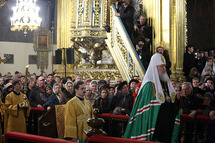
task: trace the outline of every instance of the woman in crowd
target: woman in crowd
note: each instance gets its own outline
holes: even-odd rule
[[[67,102],[75,96],[75,94],[73,88],[73,82],[69,80],[69,81],[66,82],[65,86],[65,90],[63,91],[63,95],[64,94],[66,98],[66,102]]]
[[[94,79],[92,82],[91,80],[90,87],[92,89],[92,93],[96,94],[97,96],[98,94],[98,84]]]
[[[200,81],[201,77],[200,73],[199,73],[197,68],[196,67],[192,67],[194,68],[191,68],[189,75],[189,77],[188,81],[191,82],[194,77],[198,78]]]
[[[45,87],[45,91],[46,95],[48,98],[53,94],[53,90],[51,86],[50,85],[46,85]],[[48,100],[47,101],[43,106],[43,110],[44,108],[46,110],[49,105]],[[49,107],[49,109],[50,109],[50,108]]]
[[[215,65],[213,63],[213,58],[210,58],[210,56],[207,60],[207,61],[201,75],[203,76],[207,73],[205,73],[205,68],[207,67],[211,67],[212,69],[212,74],[211,72],[212,77],[214,77],[215,67]]]
[[[108,97],[108,89],[106,88],[101,88],[100,93],[101,93],[99,97],[96,99],[94,104],[93,107],[98,109],[100,114],[103,113],[109,113],[110,111],[110,109]]]
[[[50,110],[52,106],[56,105],[65,104],[66,102],[66,98],[64,94],[62,93],[60,84],[59,83],[55,83],[53,86],[53,95],[52,93],[50,97],[49,95],[48,101],[47,105],[48,104],[47,110]]]
[[[8,84],[4,85],[3,92],[3,104],[5,101],[5,99],[7,95],[11,92],[12,92],[13,88],[12,83],[8,82],[10,83],[6,83]]]
[[[93,106],[95,101],[97,97],[97,96],[94,92],[93,94],[91,87],[87,86],[86,88],[85,99],[89,100],[90,101]]]

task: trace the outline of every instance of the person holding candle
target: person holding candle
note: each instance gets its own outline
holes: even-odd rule
[[[26,95],[21,92],[22,86],[22,84],[20,80],[18,79],[14,79],[12,84],[14,89],[13,88],[13,92],[12,92],[6,96],[5,103],[5,105],[7,108],[5,112],[4,121],[4,129],[5,133],[14,131],[19,132],[26,133],[26,122],[25,117],[30,115],[30,112],[31,108],[28,99],[23,99],[26,98]],[[23,106],[24,103],[27,106]],[[27,103],[27,104],[24,102],[25,100]]]

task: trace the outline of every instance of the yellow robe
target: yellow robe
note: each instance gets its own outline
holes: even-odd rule
[[[85,140],[86,138],[86,134],[83,132],[89,130],[87,123],[88,118],[92,118],[93,116],[93,108],[90,101],[85,99],[82,101],[76,97],[73,98],[67,102],[65,109],[65,127],[64,138],[75,138],[79,140]]]
[[[0,143],[2,143],[2,129],[1,122],[3,122],[3,116],[5,111],[5,107],[4,104],[0,98],[0,117],[1,115],[0,120]]]
[[[31,110],[30,104],[27,98],[26,100],[28,104],[28,108],[18,108],[17,104],[23,103],[25,94],[21,93],[19,94],[21,95],[17,95],[13,92],[11,92],[11,93],[7,95],[5,100],[5,104],[7,107],[5,114],[4,129],[5,133],[14,131],[19,132],[26,133],[26,123],[25,116],[27,116],[27,118],[30,114],[30,108]]]

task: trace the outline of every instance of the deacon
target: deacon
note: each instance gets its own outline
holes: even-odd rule
[[[74,141],[81,140],[85,140],[86,138],[84,131],[88,131],[89,129],[87,123],[88,118],[92,118],[93,116],[93,108],[90,101],[83,98],[86,92],[86,87],[83,81],[78,81],[74,83],[74,88],[76,96],[67,102],[65,109],[65,128],[64,137],[65,139]]]
[[[176,143],[178,141],[179,125],[179,119],[175,116],[180,117],[179,110],[179,104],[176,100],[176,93],[166,72],[166,65],[165,58],[161,54],[157,53],[152,56],[150,63],[144,78],[133,108],[130,117],[124,136],[125,138],[129,138],[141,140],[154,141],[164,142],[167,143],[172,142]]]
[[[2,141],[2,124],[4,120],[3,121],[3,116],[5,112],[5,107],[3,102],[2,101],[1,99],[0,101],[0,143],[2,143],[3,139]],[[4,89],[0,88],[0,96],[4,97],[3,96],[3,90]]]
[[[4,119],[4,129],[5,133],[15,131],[15,132],[19,132],[26,133],[26,122],[25,117],[30,115],[30,111],[31,109],[30,104],[26,96],[26,95],[21,92],[22,86],[22,84],[20,80],[18,79],[14,79],[12,84],[13,86],[13,92],[9,93],[6,97],[5,102],[5,106],[7,106]],[[27,101],[27,105],[26,103]]]

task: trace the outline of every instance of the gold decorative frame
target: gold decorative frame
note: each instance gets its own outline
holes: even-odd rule
[[[0,5],[1,7],[5,5],[8,0],[0,0]]]
[[[39,30],[38,31],[34,31],[33,43],[34,47],[33,45],[34,51],[38,52],[36,51],[46,51],[50,52],[52,49],[53,44],[51,43],[53,43],[52,39],[52,35],[51,31],[50,31],[46,28],[39,28]]]
[[[37,52],[37,67],[39,70],[40,68],[43,73],[44,69],[47,69],[48,67],[48,52],[49,52],[52,50],[53,46],[52,35],[51,31],[50,31],[46,28],[41,28],[37,31],[34,31],[33,44],[34,51]]]

